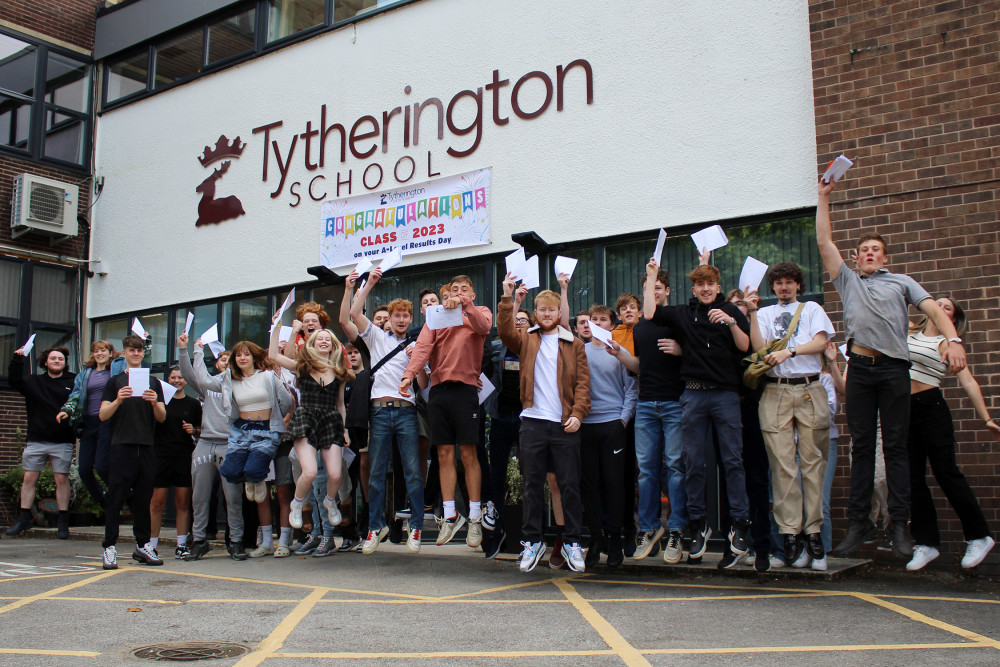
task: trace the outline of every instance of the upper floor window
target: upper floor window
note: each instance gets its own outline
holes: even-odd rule
[[[87,58],[42,42],[0,31],[0,150],[36,160],[81,168],[88,167],[90,152],[91,96],[92,65]]]

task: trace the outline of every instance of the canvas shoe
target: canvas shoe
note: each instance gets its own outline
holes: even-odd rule
[[[961,562],[962,568],[973,568],[979,565],[985,558],[995,545],[994,539],[989,536],[968,541],[967,550]]]
[[[643,531],[638,534],[634,553],[632,557],[636,560],[641,560],[649,556],[655,556],[659,554],[660,548],[659,541],[664,533],[664,528],[661,526],[654,531]]]
[[[466,542],[468,547],[475,548],[480,546],[483,538],[481,521],[477,521],[469,520],[468,525]]]
[[[388,535],[389,530],[387,526],[383,526],[379,531],[369,530],[367,536],[362,545],[362,554],[371,554],[376,550],[381,542],[385,540]]]
[[[330,496],[325,496],[323,502],[324,507],[327,509],[329,522],[333,526],[338,526],[342,520],[342,516],[335,500],[328,497]]]
[[[410,529],[409,532],[406,543],[407,548],[410,553],[419,553],[421,544],[421,529]]]
[[[569,569],[575,572],[585,572],[585,561],[583,551],[581,545],[577,541],[572,543],[564,543],[562,549],[562,554]]]
[[[666,547],[663,553],[663,561],[667,564],[675,564],[679,563],[683,555],[682,535],[680,531],[670,531]]]
[[[465,524],[465,517],[459,514],[456,518],[449,520],[445,520],[440,524],[440,528],[436,543],[437,546],[445,545],[453,539],[455,535]]]
[[[913,557],[906,565],[906,571],[918,571],[934,560],[939,557],[940,553],[938,549],[934,547],[922,545],[916,545],[913,549]]]
[[[541,541],[533,543],[522,541],[521,543],[524,548],[520,557],[519,568],[522,573],[527,573],[534,569],[537,564],[541,559],[545,552],[545,544]]]
[[[103,555],[103,561],[102,566],[104,570],[111,570],[118,569],[116,546],[113,545],[105,548]]]

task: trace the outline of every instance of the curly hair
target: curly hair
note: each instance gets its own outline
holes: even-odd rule
[[[768,273],[768,284],[769,288],[773,293],[774,284],[777,280],[786,279],[790,279],[798,284],[801,288],[804,284],[804,275],[802,270],[796,263],[788,261],[782,261],[773,266]]]
[[[315,313],[319,318],[321,328],[325,328],[329,323],[331,318],[326,312],[323,306],[316,302],[308,302],[298,306],[295,311],[297,320],[302,321],[304,317],[307,313]]]

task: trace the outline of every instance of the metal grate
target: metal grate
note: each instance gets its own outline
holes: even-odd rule
[[[32,219],[44,222],[52,223],[57,222],[62,223],[64,191],[43,183],[32,182],[30,186],[29,203],[29,214]]]
[[[192,641],[155,644],[135,649],[132,653],[136,658],[159,661],[192,661],[234,658],[250,652],[250,647],[235,643],[223,642],[200,642]]]

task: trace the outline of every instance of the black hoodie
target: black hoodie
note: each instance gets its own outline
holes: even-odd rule
[[[47,372],[25,376],[25,357],[21,355],[13,355],[9,366],[8,379],[10,387],[24,396],[28,421],[27,434],[27,441],[55,443],[75,443],[74,431],[69,418],[58,424],[55,418],[68,398],[73,389],[75,374],[66,371],[58,378],[51,378]]]
[[[749,322],[737,306],[728,303],[720,293],[712,304],[703,304],[696,298],[691,298],[687,306],[658,306],[652,319],[653,324],[665,324],[673,328],[681,342],[683,350],[680,376],[686,381],[695,381],[721,386],[737,392],[742,385],[742,368],[739,360],[747,353],[738,349],[727,324],[710,322],[708,312],[713,309],[721,309],[729,316],[735,318],[737,326],[749,336]]]

